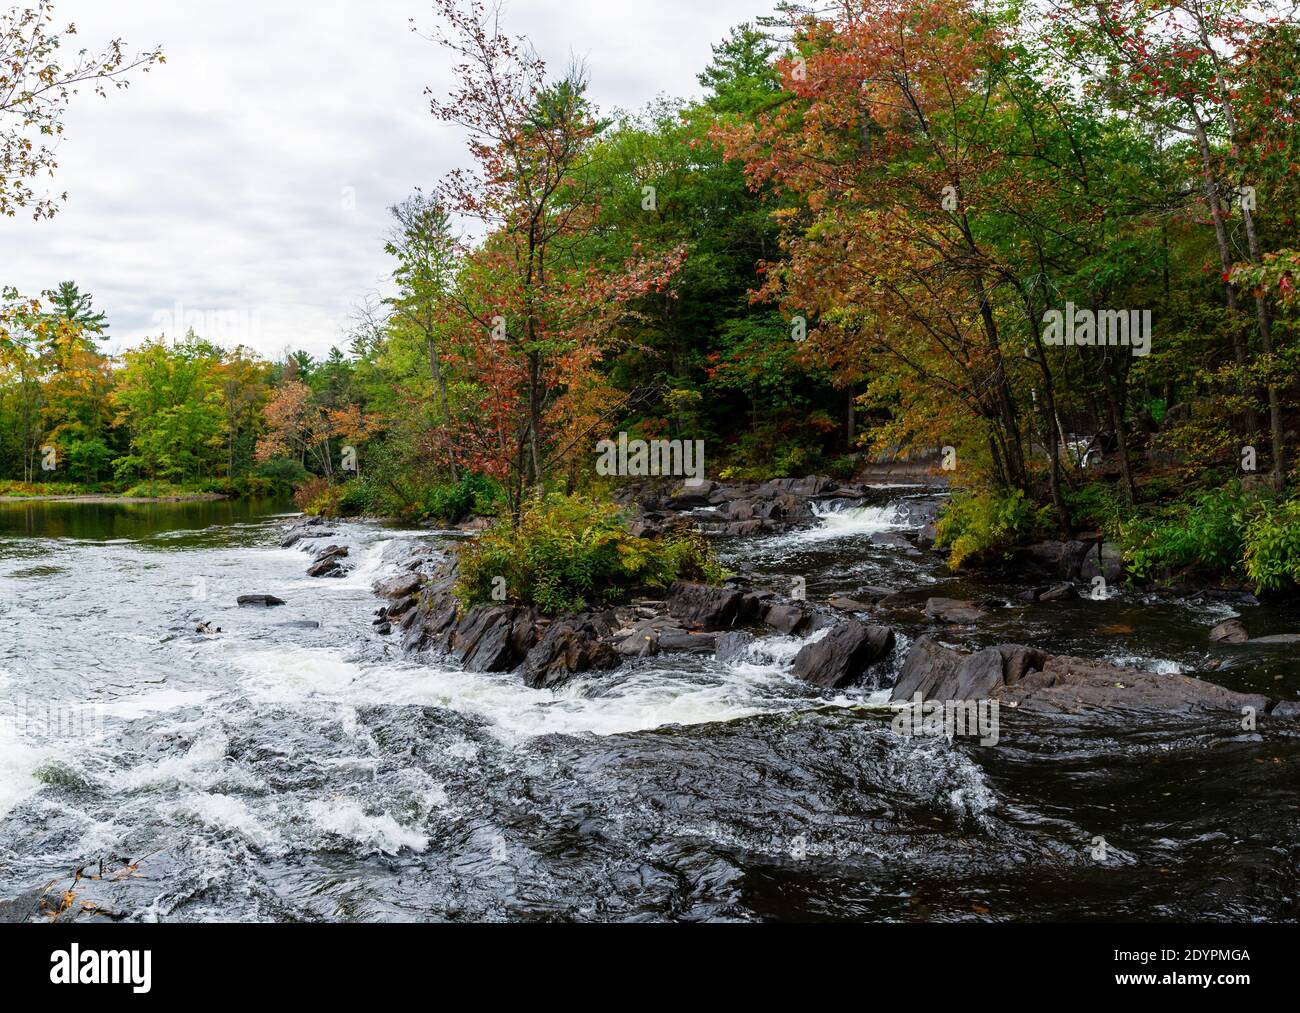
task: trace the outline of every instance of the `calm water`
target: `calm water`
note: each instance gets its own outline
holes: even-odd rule
[[[307,554],[278,548],[288,509],[277,503],[138,505],[0,504],[0,899],[103,865],[105,878],[78,886],[79,896],[115,917],[134,920],[733,919],[1297,918],[1300,904],[1300,739],[1272,727],[1258,732],[1164,720],[1110,726],[1003,712],[999,746],[894,736],[878,696],[859,689],[823,698],[788,675],[798,641],[768,636],[737,664],[666,655],[548,693],[528,690],[512,675],[477,675],[402,658],[394,640],[372,633],[370,583],[392,569],[415,540],[439,543],[438,535],[353,522],[337,527],[354,569],[344,580],[306,579]],[[1204,636],[1231,608],[1124,594],[1107,601],[1000,607],[970,642],[1016,641],[1168,671],[1183,671],[1292,700],[1300,693],[1300,667],[1292,649],[1211,648]],[[730,559],[779,579],[803,577],[813,598],[875,585],[1012,600],[1017,584],[953,582],[936,559],[873,544],[870,536],[900,523],[891,489],[877,506],[827,516],[815,530],[722,545]],[[1300,612],[1293,606],[1240,610],[1253,634],[1300,630]],[[272,592],[289,604],[270,611],[237,609],[236,596]],[[214,637],[194,632],[200,620],[225,631]]]

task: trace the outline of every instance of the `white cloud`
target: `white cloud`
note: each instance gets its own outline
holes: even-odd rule
[[[320,354],[342,339],[351,306],[386,286],[390,266],[382,251],[387,207],[467,161],[461,137],[430,114],[424,88],[447,92],[449,65],[438,46],[411,33],[409,18],[428,30],[434,23],[430,6],[417,0],[240,0],[198,4],[160,0],[60,0],[56,19],[77,22],[80,45],[94,48],[119,35],[135,50],[162,43],[168,63],[105,99],[79,95],[69,115],[54,188],[69,191],[69,201],[54,221],[0,220],[0,281],[30,295],[72,278],[109,314],[114,348],[138,343],[181,304],[186,312],[233,314],[255,326],[240,338],[272,357],[290,346]],[[764,0],[667,0],[645,5],[612,0],[513,0],[503,8],[507,31],[527,35],[552,67],[561,68],[575,55],[590,66],[591,96],[603,110],[639,108],[658,94],[697,95],[696,76],[731,26],[766,12]]]

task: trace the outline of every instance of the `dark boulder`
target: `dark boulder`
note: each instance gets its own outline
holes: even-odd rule
[[[859,680],[869,666],[887,657],[893,648],[895,640],[893,629],[881,626],[870,626],[856,620],[848,620],[837,625],[821,639],[802,648],[794,659],[792,671],[795,676],[809,683],[826,688],[839,688]]]
[[[985,697],[1001,686],[1015,684],[1029,672],[1047,662],[1046,652],[1018,645],[1002,645],[971,654],[965,654],[941,645],[931,635],[920,638],[912,645],[894,687],[892,700],[911,700],[918,691],[924,699],[971,699]]]
[[[1026,550],[1032,562],[1045,571],[1065,580],[1077,579],[1084,558],[1096,543],[1079,540],[1064,541],[1056,540],[1049,540],[1030,545]]]
[[[448,644],[451,651],[470,672],[497,672],[510,671],[522,662],[533,644],[536,615],[532,609],[518,606],[475,606],[460,620],[450,634]]]
[[[778,603],[770,606],[764,614],[762,621],[782,634],[791,635],[807,632],[814,615],[813,610],[794,603]]]
[[[526,684],[533,688],[552,688],[562,685],[578,673],[595,670],[610,670],[621,664],[621,658],[609,643],[611,629],[606,617],[599,615],[578,615],[555,620],[548,627],[541,640],[529,650],[524,662],[523,677]]]
[[[1089,581],[1099,576],[1109,583],[1117,583],[1123,574],[1122,551],[1118,545],[1108,542],[1102,542],[1090,547],[1080,564],[1079,575],[1082,579]]]
[[[671,586],[667,598],[667,605],[671,615],[696,628],[707,630],[721,630],[728,629],[735,625],[740,616],[745,595],[741,590],[678,581]]]
[[[260,607],[267,608],[287,605],[285,601],[273,595],[260,594],[246,595],[237,597],[237,606],[242,607]]]
[[[339,578],[343,577],[346,571],[336,557],[330,556],[313,564],[307,571],[307,576],[316,578],[320,577]]]
[[[658,644],[661,651],[709,654],[714,654],[719,636],[717,632],[693,632],[682,630],[665,629],[660,632]]]

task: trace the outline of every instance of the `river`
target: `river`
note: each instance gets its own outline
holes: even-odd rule
[[[98,916],[129,920],[707,920],[1296,919],[1300,907],[1300,738],[1273,727],[1254,731],[1169,720],[1062,719],[1004,712],[999,744],[895,735],[880,694],[854,689],[825,696],[788,674],[798,640],[768,635],[730,666],[706,657],[663,654],[550,692],[529,690],[514,675],[474,674],[402,656],[395,639],[374,632],[371,582],[390,571],[400,545],[447,536],[362,521],[337,526],[355,567],[343,580],[307,579],[305,553],[278,545],[292,508],[274,503],[140,504],[0,503],[0,901],[87,872],[77,890]],[[1300,630],[1296,604],[1252,607],[1122,591],[1105,601],[1014,602],[1015,582],[950,578],[940,559],[871,540],[901,525],[908,489],[880,489],[877,504],[827,513],[813,529],[719,544],[723,556],[779,580],[802,578],[813,600],[874,585],[1007,600],[966,642],[1017,642],[1168,672],[1180,671],[1287,700],[1300,696],[1300,661],[1292,648],[1207,643],[1212,624],[1240,612],[1254,635]],[[238,609],[237,595],[278,594],[285,608]],[[197,634],[201,620],[224,632]]]

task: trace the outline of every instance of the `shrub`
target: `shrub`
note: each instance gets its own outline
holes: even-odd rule
[[[497,483],[481,475],[469,474],[462,477],[459,482],[434,485],[423,490],[417,510],[417,519],[454,524],[475,513],[483,514],[492,512],[500,496],[500,489]]]
[[[1124,526],[1122,539],[1127,569],[1137,579],[1149,579],[1164,570],[1176,567],[1191,567],[1215,573],[1230,573],[1240,568],[1245,541],[1247,502],[1237,482],[1227,487],[1200,493],[1192,501],[1172,504],[1155,517],[1136,520]]]
[[[298,508],[308,514],[323,517],[338,517],[344,490],[324,478],[314,477],[300,485],[294,495],[294,501]]]
[[[161,481],[152,480],[139,483],[127,489],[122,495],[129,498],[153,498],[176,497],[184,495],[189,491],[183,486]]]
[[[290,490],[307,481],[311,476],[297,459],[281,457],[266,461],[256,469],[256,476],[269,481],[280,490]]]
[[[727,575],[701,535],[686,532],[657,541],[628,534],[623,516],[615,505],[583,497],[554,495],[526,503],[516,521],[505,518],[461,550],[459,581],[455,592],[466,607],[498,601],[503,590],[506,600],[533,605],[550,614],[607,606],[640,587],[662,588],[678,578],[718,583]]]
[[[1105,482],[1092,482],[1076,490],[1065,492],[1064,498],[1073,523],[1081,527],[1090,527],[1099,530],[1111,541],[1120,537],[1124,516],[1123,509],[1112,485]]]
[[[1300,499],[1293,499],[1279,503],[1259,505],[1252,513],[1245,529],[1243,562],[1245,573],[1259,591],[1281,591],[1300,585]]]
[[[956,569],[969,559],[986,557],[999,552],[1004,552],[1023,542],[1039,536],[1050,528],[1051,507],[1038,507],[1019,490],[1007,492],[960,492],[954,495],[937,524],[936,544],[949,550],[949,567]]]

